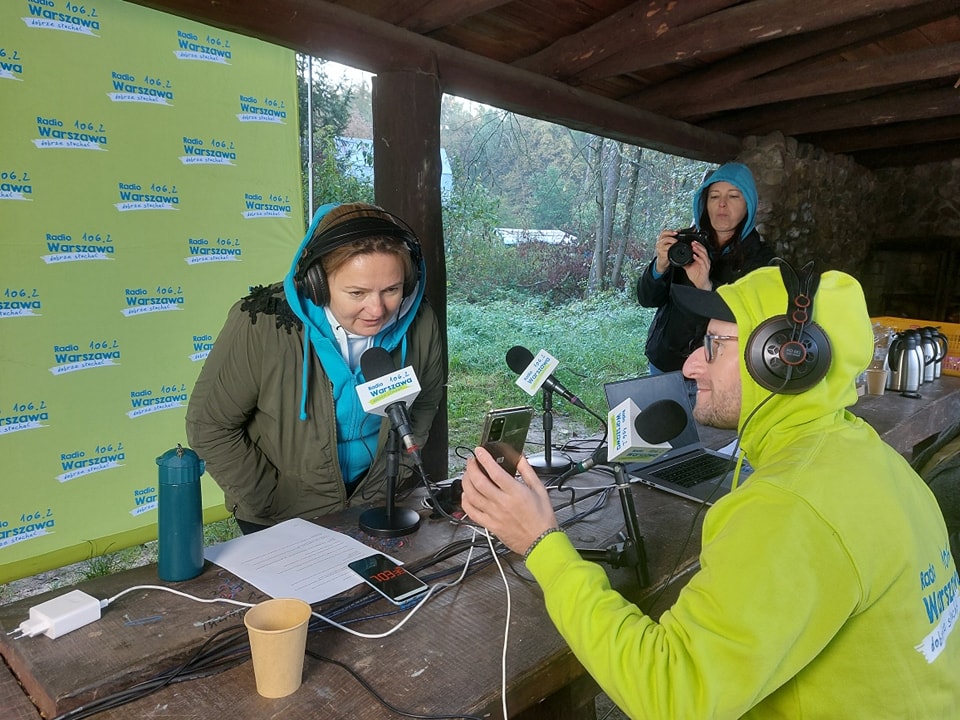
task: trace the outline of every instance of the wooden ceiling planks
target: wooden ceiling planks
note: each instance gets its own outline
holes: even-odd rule
[[[776,130],[851,156],[869,167],[954,157],[950,118],[958,118],[956,81],[960,76],[960,0],[683,0],[337,0],[232,0],[229,4],[207,0],[133,0],[143,4],[373,72],[407,69],[435,73],[445,92],[636,144],[701,159],[722,160],[739,137]],[[903,145],[892,152],[894,137]]]

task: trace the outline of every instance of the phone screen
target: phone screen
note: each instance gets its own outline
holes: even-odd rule
[[[427,590],[428,586],[424,582],[384,555],[377,553],[348,563],[348,567],[359,575],[366,582],[392,602],[399,605]]]

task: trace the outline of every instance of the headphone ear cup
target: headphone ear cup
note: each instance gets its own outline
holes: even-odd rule
[[[830,365],[832,355],[829,340],[821,328],[814,323],[807,323],[797,340],[792,340],[796,327],[784,314],[766,320],[755,329],[748,340],[744,355],[746,368],[751,377],[761,386],[770,391],[785,394],[799,394],[813,387],[825,376]]]
[[[316,261],[303,273],[301,291],[309,297],[315,305],[319,307],[326,305],[329,301],[329,291],[326,280],[326,277],[319,261]]]
[[[394,239],[403,243],[410,255],[413,268],[412,277],[405,277],[404,288],[404,297],[410,296],[421,280],[421,267],[422,253],[419,241],[412,229],[400,219],[381,209],[377,209],[383,216],[350,214],[313,236],[302,251],[294,280],[298,293],[306,296],[319,306],[327,305],[330,300],[329,285],[321,263],[322,257],[341,247],[365,238],[380,236]]]

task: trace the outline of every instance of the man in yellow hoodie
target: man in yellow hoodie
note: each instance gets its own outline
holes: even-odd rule
[[[838,272],[796,274],[789,266],[761,268],[711,294],[686,287],[675,299],[688,310],[709,319],[704,346],[690,356],[682,371],[697,382],[696,420],[737,431],[754,473],[706,512],[699,569],[671,607],[656,622],[610,587],[604,568],[581,559],[558,525],[545,489],[525,460],[518,467],[524,483],[515,482],[480,448],[463,478],[463,509],[524,559],[543,591],[547,611],[575,654],[604,690],[631,718],[723,719],[732,718],[880,720],[960,718],[960,631],[954,632],[960,613],[960,582],[942,516],[933,495],[900,455],[883,442],[870,426],[844,409],[856,403],[855,379],[872,358],[872,329],[861,287],[852,276]]]

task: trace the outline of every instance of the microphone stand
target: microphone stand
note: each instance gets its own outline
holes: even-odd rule
[[[621,542],[613,544],[604,549],[576,549],[583,559],[607,563],[614,567],[634,567],[640,587],[645,587],[650,584],[646,553],[639,525],[630,483],[624,465],[614,462],[609,465],[614,471],[615,479],[625,523],[626,537],[621,533]]]
[[[552,402],[553,390],[544,386],[542,390],[542,406],[543,410],[542,423],[544,438],[544,453],[540,455],[533,455],[528,457],[528,462],[540,476],[552,476],[562,474],[571,468],[572,460],[562,453],[558,453],[560,459],[555,462],[552,453],[552,433],[553,423]]]
[[[363,512],[358,520],[360,529],[373,536],[390,538],[407,535],[417,530],[420,523],[420,515],[410,508],[395,508],[395,491],[399,475],[400,457],[400,438],[396,428],[391,428],[388,435],[386,447],[386,505],[382,508],[372,508]]]

